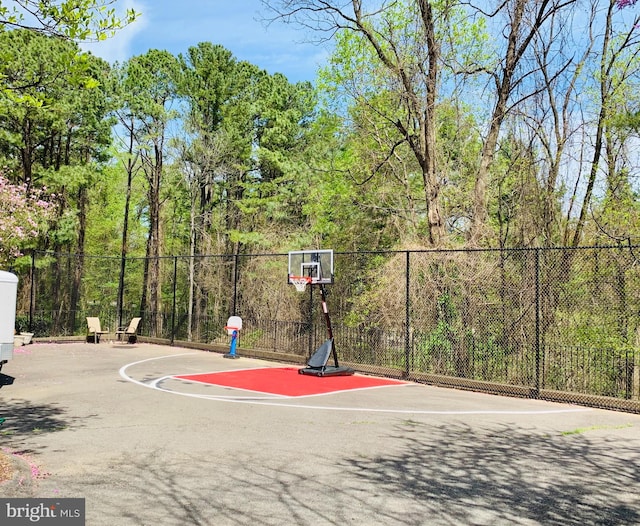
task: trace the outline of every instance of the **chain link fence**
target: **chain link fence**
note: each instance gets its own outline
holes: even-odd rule
[[[452,387],[583,404],[640,413],[640,270],[632,247],[591,247],[575,249],[473,250],[335,253],[335,283],[328,286],[328,306],[340,362],[360,371]],[[309,286],[303,294],[287,283],[287,254],[182,257],[174,256],[156,260],[34,253],[29,264],[13,270],[20,276],[18,324],[39,336],[85,335],[85,316],[99,316],[103,325],[113,330],[135,316],[143,316],[140,335],[163,340],[225,345],[229,339],[223,327],[231,314],[243,317],[239,353],[261,352],[263,356],[308,358],[325,340],[326,332],[319,291]]]

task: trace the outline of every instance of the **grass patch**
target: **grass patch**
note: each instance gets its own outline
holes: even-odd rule
[[[606,430],[614,430],[628,428],[633,427],[633,424],[622,424],[624,425],[610,426],[605,425],[599,426],[592,426],[584,428],[578,428],[574,430],[562,432],[562,435],[570,435],[581,434],[586,433],[591,431]]]

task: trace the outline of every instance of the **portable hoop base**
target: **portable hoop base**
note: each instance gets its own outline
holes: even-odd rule
[[[320,368],[308,367],[298,370],[299,374],[307,375],[311,375],[320,377],[339,376],[349,376],[354,374],[356,372],[352,369],[347,367],[339,366],[338,367],[332,366],[327,366]]]
[[[306,367],[298,370],[299,374],[316,376],[320,377],[337,376],[347,376],[352,375],[356,372],[349,367],[339,366],[337,358],[333,338],[328,338],[314,353],[309,360]],[[326,365],[332,354],[334,358],[334,365]]]

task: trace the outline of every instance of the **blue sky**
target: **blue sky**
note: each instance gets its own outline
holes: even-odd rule
[[[264,20],[269,14],[259,0],[184,0],[180,3],[174,0],[117,0],[118,8],[132,8],[141,13],[140,19],[107,41],[81,46],[111,63],[124,60],[152,49],[166,50],[176,55],[186,52],[189,47],[206,41],[221,45],[230,50],[237,59],[248,61],[271,73],[281,72],[292,82],[315,79],[317,69],[328,57],[328,48],[306,42],[308,36],[302,31],[277,20],[268,26]]]

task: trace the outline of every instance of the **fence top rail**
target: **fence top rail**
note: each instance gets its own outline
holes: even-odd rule
[[[507,252],[552,252],[567,251],[606,250],[628,250],[632,252],[640,249],[640,245],[598,245],[571,247],[567,246],[547,247],[470,248],[435,248],[413,249],[356,251],[336,251],[335,255],[405,254],[420,253],[474,253]],[[289,253],[246,253],[224,254],[167,255],[154,257],[140,256],[124,256],[97,255],[82,253],[67,253],[35,250],[30,252],[33,257],[39,255],[48,256],[101,259],[128,260],[169,259],[213,258],[258,257],[287,257]]]

